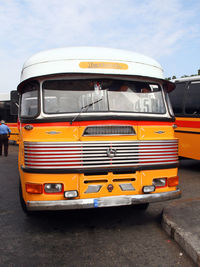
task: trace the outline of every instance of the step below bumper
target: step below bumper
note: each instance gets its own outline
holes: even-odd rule
[[[64,200],[52,201],[27,201],[27,209],[30,210],[62,210],[85,209],[94,208],[107,207],[124,206],[131,205],[135,205],[139,204],[156,202],[169,200],[176,199],[181,197],[181,193],[180,189],[175,190],[177,191],[173,191],[161,193],[155,193],[139,195],[114,196],[108,197],[95,198],[81,199]]]

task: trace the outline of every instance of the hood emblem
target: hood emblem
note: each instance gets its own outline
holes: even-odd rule
[[[55,135],[56,134],[60,134],[62,132],[53,131],[49,131],[51,132],[45,132],[48,134]]]
[[[116,154],[117,150],[115,149],[109,148],[108,150],[107,148],[106,154],[107,152],[107,156],[110,158],[113,158]]]
[[[110,183],[107,187],[107,190],[110,192],[112,192],[114,188],[115,187],[111,184]]]
[[[165,131],[164,131],[158,131],[154,133],[161,134],[165,133]]]

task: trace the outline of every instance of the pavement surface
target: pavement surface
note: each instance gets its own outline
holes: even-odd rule
[[[198,198],[194,198],[182,199],[174,201],[164,208],[163,212],[162,221],[162,226],[165,231],[169,234],[171,238],[175,240],[182,248],[192,259],[197,266],[200,266],[200,197]],[[200,172],[199,177],[200,179]]]
[[[7,182],[2,184],[1,188],[7,199],[0,193],[0,206],[2,234],[0,248],[0,266],[54,266],[48,263],[53,260],[57,261],[55,266],[62,266],[63,261],[69,263],[71,259],[71,266],[76,266],[72,263],[77,263],[77,259],[87,262],[87,266],[94,266],[93,260],[98,258],[102,266],[112,266],[107,263],[113,262],[113,266],[193,266],[193,262],[200,267],[200,161],[185,160],[181,160],[179,173],[182,192],[182,198],[178,200],[174,200],[167,203],[156,203],[150,207],[150,213],[133,213],[128,212],[128,208],[119,212],[118,210],[92,211],[81,213],[51,214],[36,218],[29,219],[22,213],[21,209],[16,201],[17,197],[17,183],[12,182],[16,179],[6,175],[6,170],[10,166],[7,159],[11,161],[16,162],[17,151],[15,146],[9,146],[10,153],[8,158],[3,157],[4,171],[1,178]],[[169,236],[177,242],[182,249],[180,254],[180,258],[185,258],[183,250],[188,254],[193,261],[192,264],[181,263],[173,264],[169,260],[173,259],[176,244],[168,243],[168,237],[162,236],[163,240],[166,240],[162,244],[158,242],[158,235],[160,236],[155,228],[151,228],[151,223],[159,212],[159,227],[161,218],[163,228]],[[159,254],[165,257],[159,265],[155,265]],[[118,259],[114,252],[122,254],[123,258],[120,262],[113,261]],[[135,255],[139,260],[139,264],[132,265],[132,259]],[[50,259],[49,251],[55,252],[58,258],[53,259],[53,252]],[[36,265],[30,265],[31,260],[38,261]],[[162,208],[161,204],[164,205],[162,220],[160,215]],[[13,164],[13,171],[17,171],[17,164]],[[1,255],[1,247],[7,247]],[[142,239],[144,237],[146,246],[143,246]],[[1,259],[4,263],[9,260],[8,264],[1,264]],[[139,246],[138,253],[134,243]],[[107,254],[104,256],[104,249],[105,245]],[[141,250],[146,257],[141,257]],[[11,206],[4,206],[4,202]],[[5,187],[9,185],[10,191]],[[16,257],[16,251],[20,255]],[[83,256],[79,256],[80,250]],[[141,229],[147,232],[140,232]],[[23,240],[18,238],[23,236]],[[149,250],[152,258],[149,256]],[[133,235],[134,228],[136,231]],[[147,243],[151,241],[155,243]]]

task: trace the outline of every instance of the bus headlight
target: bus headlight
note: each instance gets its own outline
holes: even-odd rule
[[[153,179],[153,185],[157,188],[159,188],[167,186],[167,179],[165,178],[157,178]]]
[[[63,185],[59,183],[49,183],[44,185],[44,189],[45,193],[59,193],[63,191]]]

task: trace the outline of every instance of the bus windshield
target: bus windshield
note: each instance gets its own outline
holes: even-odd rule
[[[154,84],[141,82],[118,80],[113,80],[108,80],[66,80],[49,80],[44,82],[42,87],[43,89],[43,99],[44,113],[49,114],[70,113],[74,113],[82,111],[84,112],[124,112],[145,113],[162,114],[166,112],[160,86],[158,84]]]

